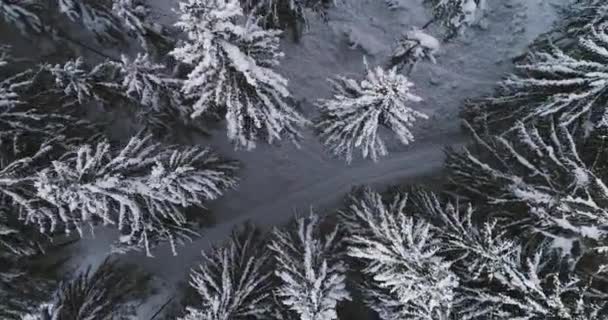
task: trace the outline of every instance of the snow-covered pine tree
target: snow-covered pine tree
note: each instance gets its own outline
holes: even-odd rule
[[[180,91],[182,81],[174,78],[166,74],[166,66],[153,62],[148,54],[138,54],[135,58],[131,59],[123,55],[120,63],[114,64],[118,70],[122,81],[121,85],[122,91],[126,92],[127,96],[138,106],[136,112],[145,117],[155,116],[157,115],[174,118],[185,119],[191,111],[184,101]],[[161,126],[168,125],[162,122],[157,124]]]
[[[495,219],[488,220],[483,213],[475,212],[470,205],[463,206],[443,205],[438,197],[430,192],[416,192],[414,202],[421,215],[431,221],[436,235],[441,242],[440,253],[452,262],[451,269],[460,278],[460,286],[457,291],[453,314],[459,319],[481,320],[486,319],[523,319],[530,320],[553,319],[601,319],[606,316],[607,308],[605,282],[596,274],[602,267],[589,274],[580,269],[574,270],[563,264],[565,262],[544,246],[536,247],[522,247],[519,240],[524,240],[525,236],[517,239],[518,234],[509,234],[502,223]]]
[[[436,62],[435,55],[440,48],[440,44],[439,40],[420,29],[414,28],[406,32],[399,40],[395,49],[392,54],[391,60],[389,68],[398,67],[399,69],[408,66],[408,74],[411,73],[416,65],[420,60],[428,60],[435,64]]]
[[[97,40],[101,42],[109,42],[115,44],[124,42],[124,31],[120,22],[112,13],[112,0],[57,0],[58,10],[72,21],[80,24],[95,35]]]
[[[606,74],[608,67],[608,22],[596,26],[592,26],[586,34],[580,37],[576,46],[566,51],[554,46],[548,46],[530,54],[525,61],[517,65],[517,73],[502,82],[501,87],[496,96],[471,103],[466,109],[466,117],[473,124],[479,123],[481,118],[488,119],[489,126],[507,130],[516,121],[530,122],[555,116],[560,124],[567,125],[576,124],[584,126],[588,132],[608,125],[608,109],[604,108],[608,97],[605,92],[608,82]]]
[[[229,241],[221,247],[215,247],[209,252],[203,252],[203,261],[200,265],[198,270],[193,271],[191,278],[191,284],[197,291],[201,298],[200,306],[187,308],[187,314],[180,320],[224,320],[267,319],[270,314],[272,296],[270,284],[271,270],[269,266],[270,259],[265,251],[266,244],[260,231],[251,225],[246,225],[242,229],[234,231]]]
[[[121,264],[109,258],[93,271],[91,267],[80,273],[73,279],[67,280],[61,283],[54,298],[49,297],[49,301],[41,306],[39,314],[32,319],[49,320],[103,320],[110,319],[123,320],[132,319],[135,315],[134,304],[143,298],[146,290],[148,279],[147,275],[141,270],[129,265]]]
[[[573,40],[587,33],[595,26],[608,22],[608,4],[602,0],[577,0],[561,8],[561,19],[555,31],[562,34],[558,37],[569,40]],[[552,39],[552,41],[557,40],[562,40],[560,39]],[[554,32],[550,32],[552,35]]]
[[[115,226],[121,231],[120,246],[143,248],[149,256],[151,245],[158,241],[169,241],[175,251],[175,243],[187,239],[193,232],[188,229],[188,221],[182,209],[194,206],[203,206],[206,201],[218,198],[227,189],[233,188],[236,184],[235,171],[238,167],[232,162],[223,160],[209,150],[200,147],[178,148],[168,148],[152,142],[150,137],[133,137],[122,150],[116,153],[106,141],[95,146],[85,145],[53,162],[51,166],[39,172],[34,178],[36,194],[50,210],[28,210],[26,220],[37,223],[43,231],[52,232],[61,227],[67,232],[76,229],[80,234],[86,225],[102,224]]]
[[[317,105],[321,113],[321,117],[316,124],[322,142],[336,155],[345,157],[347,162],[351,162],[356,149],[361,149],[362,157],[377,161],[379,157],[387,155],[387,149],[379,131],[381,126],[385,127],[391,131],[402,144],[406,145],[415,139],[410,129],[417,119],[428,119],[427,115],[412,108],[411,104],[423,100],[412,92],[413,83],[393,69],[387,71],[379,67],[369,69],[366,64],[367,71],[366,78],[359,83],[355,80],[344,77],[339,77],[330,81],[334,92],[334,98],[318,100]]]
[[[448,33],[447,37],[451,38],[460,34],[467,28],[480,22],[480,20],[484,15],[487,8],[487,0],[424,0],[432,6],[434,21],[438,21],[441,25],[447,29]]]
[[[588,251],[603,250],[606,246],[608,223],[608,190],[605,167],[596,161],[604,156],[605,147],[598,144],[591,146],[593,154],[581,155],[576,142],[581,140],[566,128],[551,125],[541,131],[537,127],[524,125],[520,122],[508,135],[487,137],[482,137],[474,132],[475,146],[460,152],[447,152],[447,167],[450,172],[450,180],[459,194],[470,197],[491,208],[495,215],[508,220],[502,221],[519,234],[524,234],[530,242],[547,241],[552,243],[554,249],[563,249],[562,254],[571,257],[574,263]]]
[[[391,201],[385,201],[379,194],[368,189],[364,189],[352,198],[352,202],[347,209],[340,213],[341,222],[348,231],[348,255],[361,265],[364,281],[364,293],[368,306],[377,312],[383,320],[414,319],[448,319],[451,313],[459,281],[456,275],[450,270],[451,262],[444,259],[440,254],[441,244],[436,232],[430,224],[418,218],[408,215],[405,211],[408,204],[408,194],[398,193]]]
[[[103,62],[92,67],[86,64],[83,58],[80,57],[73,60],[69,60],[63,64],[49,65],[44,65],[44,69],[49,72],[54,79],[57,88],[63,91],[66,100],[65,105],[77,104],[83,104],[92,101],[106,102],[117,96],[122,88],[118,79],[116,81],[116,71],[115,64],[110,62]]]
[[[55,85],[50,91],[56,95],[59,103],[72,109],[79,108],[86,109],[95,106],[104,109],[115,109],[126,110],[134,115],[137,123],[154,133],[165,132],[170,128],[172,123],[178,122],[183,123],[191,109],[184,102],[180,90],[182,82],[167,75],[165,66],[153,62],[148,54],[139,54],[132,59],[123,55],[121,61],[106,61],[90,67],[82,58],[68,61],[62,65],[45,65],[44,69],[55,79]]]
[[[149,53],[154,53],[155,56],[161,56],[170,50],[173,44],[173,40],[167,36],[166,31],[162,25],[155,23],[149,21],[149,14],[150,8],[145,0],[114,0],[112,10],[117,17],[121,19],[127,31],[133,36],[137,38],[144,49]]]
[[[477,285],[490,277],[503,267],[503,259],[519,253],[520,249],[519,243],[508,236],[506,231],[499,223],[497,219],[488,220],[483,214],[476,212],[470,204],[462,206],[457,202],[455,206],[449,202],[445,204],[437,195],[419,189],[413,196],[416,210],[420,216],[432,224],[437,237],[441,240],[441,254],[448,260],[452,262],[451,269],[458,275],[461,285]]]
[[[299,218],[285,230],[275,229],[273,239],[269,246],[276,259],[275,274],[280,282],[275,294],[281,304],[294,313],[293,317],[302,320],[334,320],[339,319],[336,310],[338,303],[351,299],[346,287],[346,266],[343,260],[343,246],[340,229],[336,227],[326,233],[321,229],[323,220],[316,214],[312,213],[307,217]]]
[[[36,305],[43,303],[56,283],[50,278],[45,277],[34,262],[34,258],[40,255],[42,249],[48,242],[30,227],[17,220],[18,214],[5,203],[0,211],[0,318],[10,320],[21,320],[22,315],[36,310]]]
[[[603,265],[595,264],[587,265],[573,269],[553,251],[545,245],[537,246],[522,246],[521,241],[527,240],[516,233],[510,233],[501,220],[487,218],[483,212],[475,212],[470,205],[461,206],[448,203],[444,205],[437,195],[419,190],[413,195],[416,210],[421,216],[432,223],[435,237],[441,244],[438,253],[451,262],[450,269],[458,276],[459,286],[456,291],[452,315],[459,319],[481,320],[486,319],[522,319],[531,320],[554,319],[603,319],[608,313]]]
[[[262,18],[262,23],[265,28],[276,29],[290,29],[294,36],[294,40],[298,41],[304,28],[308,27],[308,16],[310,12],[320,15],[325,19],[327,10],[336,4],[337,0],[240,0],[242,6],[246,12]]]
[[[64,108],[64,95],[63,91],[58,92],[44,67],[36,69],[30,69],[10,75],[0,81],[0,156],[5,165],[22,157],[28,157],[37,152],[42,144],[52,144],[59,153],[66,149],[83,142],[95,139],[99,136],[99,128],[83,118],[84,110],[77,108]]]
[[[13,25],[19,29],[24,34],[36,34],[43,31],[43,24],[37,13],[41,9],[39,3],[35,1],[24,1],[4,0],[0,0],[0,15],[6,23]]]
[[[241,8],[238,0],[184,0],[180,5],[180,17],[176,25],[187,33],[188,41],[171,52],[176,59],[194,67],[184,82],[183,91],[187,97],[195,100],[192,117],[197,117],[203,114],[214,113],[225,117],[229,139],[238,147],[252,149],[260,138],[269,143],[287,137],[294,140],[299,136],[298,127],[308,122],[291,105],[291,95],[287,87],[287,80],[273,70],[283,55],[279,47],[279,30],[263,30],[250,19],[246,19]],[[243,24],[239,24],[239,20],[248,20]]]

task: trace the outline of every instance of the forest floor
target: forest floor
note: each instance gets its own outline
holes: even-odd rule
[[[355,160],[350,166],[326,153],[310,129],[305,131],[300,149],[289,143],[274,146],[260,145],[253,151],[235,151],[226,139],[223,127],[219,127],[208,140],[199,142],[212,146],[226,156],[240,161],[242,165],[240,186],[209,206],[216,224],[201,231],[203,237],[178,249],[179,256],[173,257],[169,247],[162,246],[154,251],[155,258],[148,258],[136,252],[121,258],[136,263],[154,275],[160,290],[139,312],[138,319],[149,319],[159,305],[175,293],[175,288],[187,280],[189,270],[200,260],[200,252],[226,239],[232,229],[243,222],[251,221],[263,227],[285,224],[295,212],[306,213],[312,208],[319,212],[326,212],[337,208],[348,192],[355,186],[370,185],[381,189],[394,184],[423,184],[441,173],[445,146],[462,146],[466,141],[460,130],[459,111],[465,100],[491,93],[498,81],[513,68],[512,59],[524,52],[527,45],[540,34],[549,30],[556,17],[555,4],[563,4],[568,0],[489,0],[489,10],[483,28],[471,28],[464,36],[443,45],[435,63],[421,62],[409,77],[416,85],[415,92],[425,100],[416,106],[431,117],[429,121],[420,121],[414,131],[417,140],[409,146],[402,146],[392,141],[389,146],[390,155],[378,162]],[[430,18],[430,10],[419,0],[400,0],[403,6],[395,10],[389,9],[383,0],[342,0],[342,4],[331,11],[326,22],[310,18],[310,28],[305,31],[299,43],[294,43],[288,35],[282,44],[286,56],[279,71],[290,80],[290,87],[305,114],[311,118],[316,116],[314,100],[332,96],[326,78],[338,75],[361,79],[364,73],[363,56],[371,66],[386,64],[399,36],[412,27],[424,25]],[[109,252],[108,248],[115,235],[99,231],[94,239],[85,239],[78,244],[79,256],[75,264],[100,262]],[[175,7],[177,0],[158,0],[158,20],[171,21],[175,16],[170,8]],[[431,26],[428,33],[440,37],[442,28]]]

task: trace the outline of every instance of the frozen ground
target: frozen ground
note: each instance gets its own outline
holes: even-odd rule
[[[417,106],[432,117],[430,121],[420,122],[415,131],[418,140],[408,147],[391,144],[391,154],[379,162],[355,161],[350,166],[326,153],[311,132],[307,131],[300,150],[289,144],[274,146],[261,145],[253,152],[235,152],[227,142],[223,131],[216,131],[211,141],[200,141],[213,146],[227,156],[240,160],[243,165],[240,188],[210,205],[217,223],[213,228],[202,231],[204,237],[180,249],[178,257],[173,257],[167,247],[158,248],[153,259],[135,253],[123,258],[137,263],[156,275],[159,284],[164,290],[143,307],[138,318],[147,320],[162,301],[173,294],[172,290],[176,284],[186,279],[189,269],[197,264],[201,251],[226,238],[232,228],[247,219],[265,227],[286,223],[296,209],[303,213],[312,207],[320,211],[333,209],[353,186],[367,184],[381,187],[399,183],[420,183],[441,171],[443,159],[443,147],[451,145],[460,145],[465,141],[459,131],[458,111],[464,100],[491,92],[496,81],[512,68],[511,58],[519,55],[538,34],[548,30],[555,17],[554,5],[568,0],[489,0],[490,9],[487,19],[487,28],[470,30],[466,36],[443,46],[437,59],[437,64],[421,63],[410,76],[417,85],[417,93],[426,100]],[[312,20],[310,28],[299,43],[295,44],[288,39],[284,41],[285,58],[280,71],[290,79],[291,89],[306,114],[314,118],[314,99],[329,97],[330,93],[325,78],[338,74],[361,78],[363,69],[362,58],[366,55],[370,65],[385,64],[399,35],[413,26],[422,26],[430,19],[429,11],[421,4],[422,0],[401,0],[403,8],[390,11],[383,0],[343,0],[344,4],[330,13],[328,23]],[[80,241],[81,256],[88,262],[99,262],[108,251],[111,235],[101,233],[94,239]],[[172,15],[169,10],[177,0],[160,0],[159,20],[170,20]],[[429,33],[439,35],[440,30],[431,27]]]

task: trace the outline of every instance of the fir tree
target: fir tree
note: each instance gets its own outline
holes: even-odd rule
[[[181,320],[226,320],[267,319],[270,313],[270,299],[271,295],[269,282],[271,274],[268,268],[269,258],[265,253],[265,244],[260,232],[248,224],[243,230],[234,231],[228,243],[221,247],[213,248],[209,253],[203,253],[203,260],[198,270],[192,272],[191,284],[198,292],[202,301],[198,307],[187,307],[187,314]]]
[[[175,250],[175,243],[187,238],[192,232],[188,230],[188,223],[182,209],[193,206],[203,206],[206,201],[218,198],[226,190],[236,186],[235,164],[221,159],[207,149],[195,147],[189,148],[162,148],[158,143],[152,143],[149,137],[135,137],[117,154],[106,141],[95,146],[85,145],[67,155],[60,161],[53,161],[52,166],[39,172],[34,179],[36,194],[50,210],[28,210],[28,220],[38,223],[43,231],[52,232],[59,228],[69,232],[75,228],[81,234],[84,226],[98,223],[113,225],[121,231],[120,245],[144,248],[150,256],[150,246],[160,240],[169,241]]]
[[[550,126],[544,134],[537,128],[520,124],[509,135],[484,137],[474,134],[477,147],[460,152],[449,152],[447,162],[451,181],[460,194],[481,200],[494,211],[497,216],[506,219],[510,228],[537,237],[528,237],[529,242],[548,241],[555,244],[554,249],[563,248],[562,255],[571,256],[573,262],[588,250],[601,250],[606,244],[606,200],[605,170],[601,165],[596,166],[593,157],[580,155],[576,141],[581,141],[564,127]],[[604,148],[594,145],[594,153],[600,160]]]
[[[294,36],[294,40],[298,41],[304,28],[308,27],[308,19],[311,12],[326,18],[327,10],[336,4],[336,0],[240,0],[242,6],[246,12],[261,17],[263,26],[270,29],[276,28],[281,29],[290,29]]]
[[[93,33],[99,42],[109,42],[115,44],[120,43],[125,41],[124,36],[124,31],[120,22],[112,13],[112,0],[57,0],[59,12],[67,16],[72,21],[80,24]]]
[[[438,21],[444,27],[448,30],[448,38],[454,37],[463,32],[465,28],[469,27],[478,23],[483,16],[487,7],[486,0],[424,0],[432,6],[434,21]]]
[[[351,299],[345,284],[346,265],[341,258],[341,243],[339,227],[335,228],[323,237],[321,227],[322,220],[312,212],[309,217],[297,219],[294,224],[287,231],[275,230],[274,238],[269,247],[275,255],[276,263],[276,269],[275,274],[281,282],[275,293],[280,303],[297,315],[300,320],[338,320],[336,309],[337,305],[342,301]]]
[[[225,116],[228,133],[228,138],[238,147],[249,149],[254,148],[257,140],[261,138],[271,143],[284,137],[294,139],[298,137],[298,127],[307,121],[290,105],[291,95],[287,88],[287,80],[273,70],[283,55],[279,48],[279,30],[263,30],[249,19],[243,26],[236,21],[245,19],[238,0],[190,0],[180,3],[180,18],[176,25],[187,33],[188,41],[172,51],[172,55],[178,60],[194,67],[183,84],[183,91],[187,97],[195,100],[192,117],[197,117],[203,114],[214,113]]]
[[[43,24],[37,13],[41,9],[38,3],[33,1],[24,1],[0,0],[0,14],[5,22],[15,26],[24,34],[36,34],[43,31]]]
[[[187,118],[191,111],[180,92],[182,82],[166,74],[166,69],[164,65],[153,62],[148,54],[138,54],[135,58],[131,59],[123,55],[120,63],[114,63],[119,75],[116,81],[120,81],[120,91],[126,93],[127,103],[133,106],[137,118],[150,129],[155,130],[161,129],[163,133],[170,131],[173,124],[185,125]]]
[[[437,236],[441,243],[440,253],[452,262],[451,270],[458,275],[460,282],[455,301],[454,315],[461,319],[523,319],[530,320],[553,319],[600,319],[606,316],[607,308],[603,276],[603,266],[593,265],[590,272],[579,266],[574,269],[568,266],[548,246],[522,246],[521,240],[525,240],[525,235],[519,238],[517,233],[509,233],[506,225],[493,218],[488,219],[483,212],[475,212],[471,206],[443,205],[438,197],[432,193],[418,192],[415,198],[417,207],[421,214],[432,222]]]
[[[93,271],[90,266],[86,271],[80,273],[73,279],[62,282],[54,297],[40,307],[40,312],[33,315],[33,319],[40,320],[68,319],[81,320],[104,320],[109,319],[124,320],[131,319],[135,314],[133,303],[142,298],[145,291],[148,278],[142,271],[127,265],[122,265],[114,260],[107,259]]]
[[[53,85],[45,84],[46,71],[44,67],[37,69],[28,69],[8,76],[0,81],[0,155],[5,163],[9,163],[21,157],[28,157],[37,151],[41,144],[48,144],[51,140],[55,146],[69,147],[87,140],[87,136],[94,136],[95,126],[80,117],[81,110],[68,109],[62,108],[61,98],[64,94],[55,94]],[[2,54],[4,63],[0,62],[0,68],[14,61],[5,49]]]
[[[517,65],[518,72],[501,83],[501,88],[494,97],[473,102],[467,107],[466,114],[468,120],[475,124],[482,123],[487,117],[489,126],[499,128],[496,130],[508,130],[516,121],[531,122],[539,120],[546,120],[550,117],[557,118],[560,125],[581,125],[589,132],[601,127],[608,127],[608,113],[604,107],[606,99],[605,89],[607,81],[606,68],[608,42],[607,23],[597,27],[593,26],[578,39],[576,46],[565,51],[556,46],[543,47],[529,54],[525,61]]]
[[[428,119],[428,115],[411,108],[410,104],[423,100],[412,92],[413,83],[404,76],[398,74],[396,69],[386,71],[379,67],[367,70],[366,78],[359,83],[351,78],[339,77],[330,81],[334,91],[334,98],[321,100],[317,104],[321,112],[321,117],[316,125],[323,143],[336,155],[345,157],[347,162],[351,162],[356,149],[360,149],[363,157],[377,161],[379,157],[387,155],[387,149],[384,141],[379,134],[380,126],[384,126],[393,132],[398,140],[405,145],[413,141],[414,137],[410,129],[417,119]]]
[[[45,301],[56,284],[53,280],[52,266],[46,265],[43,272],[40,266],[39,259],[44,247],[48,246],[48,239],[44,239],[32,228],[18,221],[18,213],[8,209],[5,202],[5,206],[0,212],[0,318],[11,320],[21,319],[22,315],[36,311],[36,306]]]
[[[348,229],[348,255],[360,263],[365,281],[364,292],[368,306],[377,312],[382,319],[390,320],[405,319],[448,319],[451,313],[456,290],[459,282],[457,276],[450,270],[451,262],[444,259],[440,254],[441,244],[436,232],[430,224],[420,219],[407,215],[404,211],[408,202],[408,195],[399,193],[392,201],[386,201],[378,194],[368,189],[363,189],[352,201],[347,210],[340,213],[341,223]]]
[[[435,64],[436,62],[435,55],[440,48],[440,44],[439,40],[419,29],[413,28],[402,36],[399,40],[397,46],[392,55],[390,65],[391,68],[396,67],[401,68],[405,66],[409,66],[408,74],[409,74],[420,60],[428,60]]]
[[[149,15],[150,9],[145,0],[114,0],[112,8],[113,13],[121,20],[126,30],[139,41],[142,47],[149,53],[154,53],[156,57],[162,55],[169,51],[173,44],[173,42],[169,37],[164,27],[159,24],[150,22]]]

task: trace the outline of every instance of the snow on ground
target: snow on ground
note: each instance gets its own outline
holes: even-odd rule
[[[243,165],[240,188],[210,205],[217,223],[214,227],[203,231],[203,238],[181,248],[177,257],[172,257],[169,248],[164,246],[155,251],[156,258],[147,258],[139,254],[126,255],[124,259],[137,263],[154,274],[163,290],[152,302],[143,307],[138,318],[147,320],[161,302],[164,296],[171,296],[174,285],[187,279],[189,269],[197,264],[201,251],[226,238],[232,228],[245,221],[250,220],[264,227],[283,224],[289,220],[296,209],[303,213],[312,207],[322,211],[335,208],[354,185],[370,184],[381,188],[392,184],[418,183],[441,170],[443,161],[443,147],[451,145],[460,145],[465,141],[459,130],[458,112],[464,100],[491,92],[497,80],[512,68],[511,58],[521,54],[527,44],[539,34],[548,30],[555,16],[553,5],[567,0],[490,0],[488,17],[483,29],[469,30],[465,36],[443,45],[437,56],[437,63],[420,62],[410,77],[417,84],[416,93],[426,100],[417,106],[432,118],[427,121],[420,121],[413,131],[418,140],[409,146],[402,146],[394,142],[389,145],[390,155],[377,163],[356,160],[349,166],[325,152],[310,130],[305,132],[300,150],[289,143],[277,146],[260,145],[252,152],[234,151],[227,141],[222,126],[210,140],[200,142],[212,145],[226,156],[240,160]],[[421,27],[430,19],[429,10],[422,5],[422,0],[403,0],[399,10],[390,10],[383,0],[344,0],[342,6],[331,11],[328,23],[311,19],[311,25],[299,43],[292,43],[288,36],[284,42],[285,57],[280,72],[290,80],[290,86],[304,113],[310,117],[316,116],[313,100],[331,96],[326,78],[339,74],[358,79],[363,78],[363,57],[366,56],[370,66],[387,63],[400,35],[415,26]],[[101,232],[95,239],[83,240],[79,245],[83,259],[88,262],[99,262],[108,251],[112,236]],[[158,14],[161,21],[171,19],[170,7],[175,7],[176,0],[158,0],[163,6]],[[431,26],[428,33],[440,37],[440,31]]]

